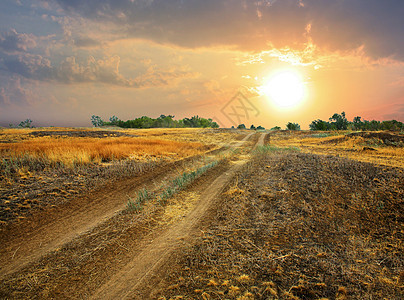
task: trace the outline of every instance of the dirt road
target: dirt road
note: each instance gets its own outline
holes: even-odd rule
[[[170,254],[176,248],[192,235],[200,222],[204,218],[208,208],[212,206],[220,193],[228,183],[243,166],[249,160],[239,160],[234,163],[232,167],[212,182],[205,192],[201,194],[197,205],[182,221],[175,225],[144,248],[144,250],[104,285],[90,298],[93,299],[114,299],[141,298],[141,295],[136,294],[139,286],[158,269]],[[262,133],[256,145],[264,145],[265,134]]]
[[[173,166],[168,165],[157,172],[152,172],[139,178],[129,179],[123,182],[109,186],[99,192],[54,210],[48,211],[41,215],[34,217],[31,221],[8,232],[3,232],[0,238],[4,246],[0,252],[0,276],[2,280],[0,295],[13,295],[17,297],[26,296],[26,292],[16,291],[12,288],[24,290],[23,286],[15,287],[17,277],[25,277],[29,273],[43,266],[44,262],[52,260],[48,257],[54,256],[67,257],[69,253],[56,253],[73,241],[80,242],[81,236],[84,236],[122,211],[128,195],[133,195],[141,188],[153,182],[161,181],[172,176]],[[219,175],[210,185],[205,184],[205,190],[198,199],[195,208],[180,221],[155,236],[159,237],[151,241],[143,241],[138,248],[142,250],[129,260],[127,264],[107,280],[95,283],[96,291],[92,298],[119,298],[131,296],[131,291],[152,273],[178,244],[192,234],[207,210],[214,202],[216,197],[247,160],[243,157],[233,162],[230,167],[223,169],[224,173]],[[232,148],[242,147],[250,139],[253,134],[249,134],[241,141],[234,144]],[[257,144],[263,144],[265,135],[261,134]],[[86,298],[94,293],[94,289],[83,294]],[[33,290],[35,283],[23,281]],[[37,281],[38,289],[49,287],[49,282],[44,284],[40,287]],[[47,272],[52,273],[52,270],[46,268]],[[46,292],[44,296],[53,294]],[[60,298],[68,298],[64,295]]]

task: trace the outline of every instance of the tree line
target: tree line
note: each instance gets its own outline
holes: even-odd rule
[[[347,120],[345,112],[343,112],[340,114],[336,113],[331,116],[328,121],[326,121],[319,119],[312,121],[309,125],[310,130],[315,131],[322,131],[345,130],[350,130],[375,131],[391,130],[396,131],[404,131],[404,123],[396,120],[382,121],[370,120],[372,121],[364,120],[360,116],[356,116],[351,122]],[[300,130],[301,128],[298,123],[288,122],[285,127],[286,130]],[[276,126],[270,129],[273,130],[281,130],[282,127]]]
[[[309,126],[310,130],[319,131],[345,130],[357,130],[370,131],[393,130],[397,131],[400,130],[404,130],[404,123],[395,120],[385,121],[378,121],[374,120],[368,121],[369,120],[364,120],[359,116],[354,117],[353,121],[349,121],[347,120],[345,112],[343,112],[340,114],[336,113],[331,116],[328,121],[326,121],[319,119],[312,121]]]
[[[91,122],[95,127],[106,126],[117,126],[123,128],[219,128],[219,125],[211,119],[202,118],[197,115],[190,118],[186,118],[178,120],[174,120],[174,115],[161,115],[157,118],[152,118],[144,116],[130,120],[124,121],[115,116],[109,117],[109,122],[103,121],[101,117],[93,115],[91,118]]]

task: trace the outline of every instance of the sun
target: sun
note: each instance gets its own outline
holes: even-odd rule
[[[261,87],[262,92],[268,97],[272,100],[275,105],[280,108],[292,108],[297,106],[301,103],[304,98],[305,94],[305,88],[304,83],[300,75],[296,72],[290,70],[286,70],[277,73],[271,76],[267,82]]]

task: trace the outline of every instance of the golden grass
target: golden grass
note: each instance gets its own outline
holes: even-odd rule
[[[30,155],[36,157],[44,157],[56,162],[62,162],[68,164],[77,163],[103,162],[128,158],[137,159],[163,157],[183,157],[200,153],[207,150],[207,147],[199,143],[195,143],[145,138],[133,138],[129,137],[109,138],[97,139],[99,138],[78,138],[72,137],[63,139],[51,137],[41,137],[20,141],[22,142],[0,144],[0,153],[4,156],[17,156]]]
[[[220,147],[227,144],[236,139],[239,133],[232,131],[218,130],[206,128],[163,128],[141,129],[104,128],[79,128],[46,127],[42,128],[0,128],[0,144],[19,143],[29,140],[37,140],[36,136],[31,135],[32,132],[49,132],[48,136],[52,136],[52,132],[56,131],[71,132],[79,131],[80,132],[87,132],[86,137],[91,138],[107,138],[107,135],[101,136],[95,133],[102,131],[108,132],[110,135],[117,134],[128,134],[137,137],[141,137],[151,139],[156,139],[168,141],[174,141],[188,143],[200,143],[205,145],[209,145],[210,148],[216,147]],[[75,151],[75,156],[76,154],[81,161],[88,161],[93,158],[86,156],[86,152],[79,152]],[[143,154],[139,155],[136,151],[133,156],[136,158],[144,158]],[[75,136],[70,136],[66,134],[63,139],[73,138]],[[71,154],[67,154],[67,158],[71,156]],[[149,155],[153,156],[156,155],[152,153]],[[176,152],[175,150],[166,152]]]
[[[61,131],[59,130],[68,131],[79,131],[98,130],[94,128],[83,128],[63,127],[41,127],[37,128],[35,127],[33,128],[0,128],[0,134],[25,134],[30,133],[36,131]]]
[[[156,137],[167,140],[183,141],[200,142],[206,144],[210,144],[221,145],[229,143],[235,140],[239,133],[230,131],[220,131],[215,129],[203,128],[154,128],[152,129],[123,129],[117,130],[120,132],[147,137]]]
[[[14,135],[25,134],[29,133],[33,131],[34,130],[26,128],[23,128],[19,129],[2,129],[0,130],[0,134]]]

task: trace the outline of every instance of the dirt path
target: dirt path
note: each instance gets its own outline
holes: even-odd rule
[[[142,295],[137,294],[138,289],[161,266],[174,250],[189,239],[196,230],[202,219],[205,218],[208,210],[215,202],[221,192],[248,160],[247,158],[233,162],[232,167],[218,177],[210,185],[200,196],[194,209],[181,221],[170,228],[147,245],[145,245],[142,251],[119,272],[115,274],[112,278],[92,295],[91,299],[118,299],[137,298],[141,299]],[[266,134],[261,134],[256,146],[264,144]],[[250,135],[244,139],[250,138]]]
[[[0,279],[17,272],[30,263],[36,261],[43,256],[51,251],[59,248],[76,237],[104,222],[123,209],[127,200],[127,195],[132,196],[140,189],[146,186],[151,186],[156,182],[160,182],[171,175],[175,170],[175,165],[169,164],[158,169],[140,176],[109,185],[100,191],[88,196],[76,199],[56,209],[41,212],[21,224],[10,230],[0,233],[0,240],[3,245],[0,251]],[[233,147],[238,147],[245,141],[249,139],[252,134],[248,134],[242,141],[230,146]]]

